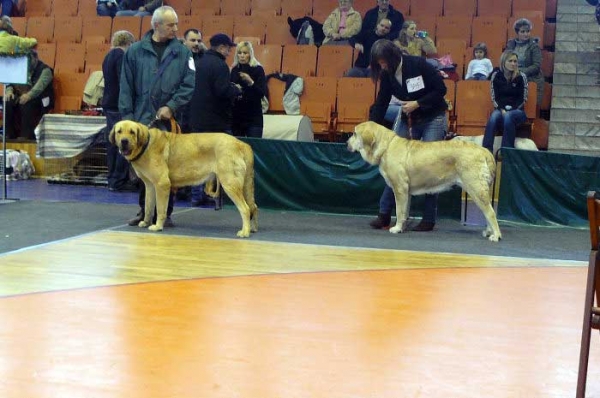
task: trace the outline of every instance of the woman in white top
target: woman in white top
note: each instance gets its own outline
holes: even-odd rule
[[[465,76],[465,80],[487,80],[489,76],[493,69],[493,65],[487,56],[487,47],[485,43],[481,42],[476,45],[473,50],[473,55],[474,59],[470,61],[468,67],[467,72]]]

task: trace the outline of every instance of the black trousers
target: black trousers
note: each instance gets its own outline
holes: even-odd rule
[[[6,102],[6,108],[4,114],[6,121],[5,125],[6,129],[6,137],[9,139],[15,139],[19,137],[30,140],[35,140],[36,138],[34,130],[39,123],[44,113],[44,109],[41,102],[41,99],[37,98],[31,100],[24,104],[19,104],[18,99],[16,98]]]

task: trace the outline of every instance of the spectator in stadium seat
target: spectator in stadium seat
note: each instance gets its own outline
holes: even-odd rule
[[[353,0],[339,0],[339,6],[328,16],[323,25],[323,30],[325,37],[322,44],[325,45],[348,45],[348,39],[360,32],[362,25],[362,19],[360,13],[353,9]]]
[[[482,146],[486,148],[493,153],[493,145],[496,131],[502,130],[502,147],[514,148],[517,127],[527,120],[524,108],[528,93],[527,82],[527,78],[524,72],[520,70],[517,53],[513,50],[505,50],[500,59],[500,67],[495,69],[492,73],[491,78],[491,97],[494,108],[486,125]]]
[[[367,11],[362,21],[362,25],[361,32],[366,32],[375,30],[377,26],[382,19],[388,19],[391,23],[390,35],[395,38],[398,37],[400,30],[404,23],[404,17],[402,13],[394,8],[390,3],[390,0],[377,0],[377,6]]]
[[[50,112],[54,105],[53,74],[53,70],[39,59],[36,51],[32,50],[29,54],[29,59],[28,84],[16,84],[6,86],[6,107],[4,115],[7,121],[5,124],[7,138],[12,139],[19,138],[29,140],[36,140],[35,129],[44,114]]]
[[[10,17],[12,16],[13,8],[16,4],[18,2],[15,0],[1,0],[0,4],[1,6],[1,11],[0,16],[6,16]]]
[[[102,100],[103,111],[106,118],[107,124],[106,130],[107,134],[111,131],[115,124],[121,120],[121,116],[118,106],[120,87],[120,79],[123,57],[128,48],[135,42],[135,38],[131,32],[124,30],[114,32],[111,42],[112,47],[103,60],[102,69],[104,80],[104,90]],[[107,162],[108,172],[107,179],[109,191],[138,191],[137,186],[129,181],[129,164],[125,158],[120,154],[117,147],[109,143],[107,138]]]
[[[437,50],[433,41],[428,35],[427,32],[421,31],[417,31],[417,25],[415,21],[409,20],[404,22],[398,38],[394,42],[398,47],[409,55],[418,56],[424,56],[436,54]]]
[[[487,80],[493,70],[493,66],[490,60],[487,55],[487,46],[484,42],[480,42],[475,45],[473,49],[473,59],[469,62],[466,75],[465,76],[465,80]]]
[[[533,24],[526,17],[516,20],[513,26],[517,37],[508,41],[506,49],[510,50],[514,50],[518,57],[519,63],[519,70],[527,76],[528,81],[532,81],[536,83],[537,87],[537,107],[541,104],[543,96],[544,82],[543,74],[541,69],[542,55],[539,45],[539,37],[531,38],[531,31]]]
[[[369,69],[371,48],[374,43],[378,40],[384,38],[391,40],[393,37],[390,31],[392,23],[388,18],[382,18],[374,29],[367,31],[363,30],[357,35],[349,39],[349,42],[359,54],[356,59],[353,67],[347,72],[347,77],[370,77],[370,67]]]
[[[119,10],[117,11],[116,16],[147,16],[152,15],[155,10],[162,6],[163,3],[162,0],[122,0],[120,4]]]
[[[178,17],[174,9],[169,6],[161,6],[154,11],[151,21],[152,29],[139,41],[133,44],[124,55],[120,80],[119,111],[123,120],[132,120],[148,125],[152,122],[169,122],[174,116],[179,108],[189,101],[194,92],[195,66],[193,62],[191,53],[176,37],[178,22]],[[136,226],[144,218],[145,198],[145,188],[141,188],[139,198],[140,210],[136,216],[127,222],[130,226]],[[173,210],[173,195],[171,193],[164,226],[169,227],[175,226],[170,217]]]

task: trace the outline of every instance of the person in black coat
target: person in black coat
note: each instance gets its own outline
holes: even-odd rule
[[[104,80],[104,88],[102,100],[102,108],[107,121],[106,134],[107,137],[115,124],[121,120],[121,116],[118,108],[118,104],[120,89],[120,79],[122,62],[125,52],[135,41],[133,34],[125,30],[114,32],[111,42],[112,47],[103,60],[102,69]],[[108,174],[107,179],[109,191],[139,191],[133,184],[129,182],[129,164],[125,158],[119,153],[117,146],[111,144],[107,138],[107,160]]]
[[[359,54],[356,58],[354,65],[346,74],[347,77],[370,77],[370,67],[369,69],[371,48],[376,41],[380,39],[387,39],[392,40],[397,36],[392,36],[391,31],[392,24],[390,20],[384,17],[377,25],[375,29],[367,31],[363,30],[357,35],[349,39],[349,42]]]
[[[394,130],[399,137],[408,138],[410,124],[411,139],[426,141],[440,141],[444,139],[448,128],[447,111],[448,106],[444,98],[447,90],[442,78],[436,69],[422,57],[403,55],[402,50],[391,41],[382,39],[374,43],[371,53],[371,67],[373,80],[379,83],[379,90],[375,103],[371,106],[369,119],[379,124],[383,124],[384,118],[391,99],[392,95],[400,100],[401,110],[394,125]],[[378,229],[387,228],[390,224],[392,211],[395,207],[395,197],[391,188],[386,186],[380,200],[380,208],[378,217],[370,223],[371,227]],[[434,227],[437,215],[437,194],[426,194],[422,220],[412,231],[431,231]]]
[[[242,95],[235,101],[233,109],[233,134],[236,136],[244,136],[258,138],[262,138],[263,130],[263,117],[261,100],[265,96],[266,90],[266,82],[265,73],[263,68],[255,57],[253,47],[250,42],[244,41],[237,45],[233,66],[231,73],[231,81],[236,84],[242,87]]]
[[[230,82],[230,71],[225,61],[231,48],[236,46],[227,35],[219,33],[210,38],[210,49],[200,58],[196,71],[196,87],[190,103],[190,116],[189,120],[190,130],[194,132],[226,132],[232,134],[232,114],[233,102],[242,92],[241,86]]]
[[[394,39],[397,38],[405,20],[403,15],[400,11],[395,9],[390,3],[390,0],[377,0],[377,6],[367,11],[363,19],[362,24],[361,32],[370,31],[374,31],[380,21],[385,18],[390,20],[392,24],[390,34]]]

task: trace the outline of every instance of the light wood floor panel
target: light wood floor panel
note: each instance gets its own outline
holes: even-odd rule
[[[0,300],[0,395],[4,398],[155,398],[174,397],[231,398],[324,397],[328,398],[481,397],[561,398],[574,396],[586,268],[484,268],[428,269],[271,275],[163,282],[9,297]],[[589,396],[600,396],[600,340],[595,332],[590,361]]]
[[[587,266],[584,262],[449,254],[373,249],[361,249],[265,242],[236,239],[213,239],[155,234],[108,231],[103,231],[6,254],[0,256],[0,296],[121,284],[195,278],[237,276],[276,273],[416,268],[512,267]]]

